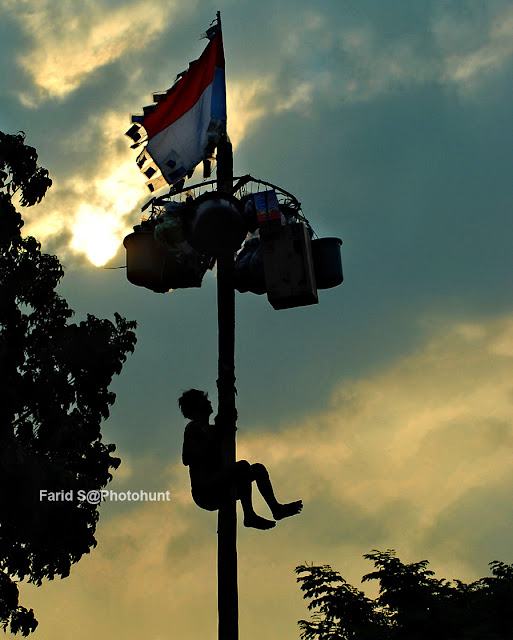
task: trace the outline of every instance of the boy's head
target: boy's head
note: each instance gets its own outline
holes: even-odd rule
[[[179,406],[182,413],[185,417],[191,420],[198,419],[208,419],[213,411],[212,406],[208,398],[208,394],[203,391],[195,389],[191,389],[184,392],[178,401]]]

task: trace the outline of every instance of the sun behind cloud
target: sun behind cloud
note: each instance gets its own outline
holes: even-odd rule
[[[76,208],[72,230],[71,248],[76,251],[85,253],[90,261],[97,266],[102,266],[115,255],[123,238],[130,230],[129,223],[133,224],[138,220],[131,220],[127,223],[127,216],[133,209],[141,195],[141,184],[133,180],[134,174],[138,179],[139,173],[134,165],[130,160],[117,166],[104,177],[95,180],[93,184],[93,191],[96,196],[93,202],[81,201]]]
[[[96,266],[102,266],[117,253],[119,245],[119,229],[117,219],[113,216],[105,213],[86,203],[82,203],[76,213],[76,221],[73,227],[73,233],[71,247],[77,251],[85,253],[90,261]]]

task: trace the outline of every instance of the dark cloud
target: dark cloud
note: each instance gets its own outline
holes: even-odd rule
[[[69,245],[71,238],[71,231],[68,229],[62,229],[62,230],[46,239],[45,243],[44,252],[54,255],[60,255],[65,254]],[[82,259],[82,263],[85,258],[85,255]],[[77,256],[72,256],[76,260]]]
[[[479,315],[510,310],[512,289],[505,275],[511,271],[509,240],[513,232],[510,211],[511,185],[505,174],[512,160],[510,100],[499,100],[502,83],[496,78],[488,83],[488,90],[494,92],[485,105],[466,100],[442,84],[420,86],[382,96],[368,102],[330,108],[319,95],[315,100],[315,119],[287,113],[265,119],[242,147],[248,166],[258,176],[269,177],[269,158],[273,159],[272,179],[298,196],[312,225],[323,235],[339,235],[345,241],[342,249],[345,283],[336,290],[321,292],[319,308],[277,313],[272,325],[269,317],[254,321],[259,327],[268,327],[276,340],[274,365],[268,374],[289,408],[308,397],[305,406],[316,401],[301,379],[313,361],[320,381],[359,367],[377,365],[393,351],[407,350],[418,336],[415,320],[427,309],[449,316]],[[266,313],[252,301],[251,308],[255,316]],[[255,364],[264,379],[265,364]],[[264,329],[257,334],[260,342],[265,341]]]

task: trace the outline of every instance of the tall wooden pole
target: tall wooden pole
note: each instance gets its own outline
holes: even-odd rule
[[[217,285],[219,350],[218,371],[218,407],[224,433],[223,442],[223,465],[233,465],[236,460],[236,452],[235,429],[236,425],[235,384],[235,296],[233,272],[234,268],[234,255],[232,250],[217,258]],[[234,492],[219,509],[218,523],[218,640],[238,640],[237,532],[236,509],[236,497]],[[217,148],[217,167],[218,191],[230,193],[233,185],[233,161],[232,146],[226,135]]]

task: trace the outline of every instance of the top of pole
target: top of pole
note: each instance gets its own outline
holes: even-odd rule
[[[231,192],[233,184],[233,155],[232,146],[228,136],[227,127],[227,117],[225,127],[217,148],[217,183],[218,191]],[[219,28],[222,35],[221,15],[220,11],[217,11],[217,19]]]
[[[220,32],[221,38],[222,40],[223,54],[224,56],[224,41],[222,31],[221,12],[217,11],[216,15],[218,27]],[[224,129],[224,135],[228,140],[227,125],[227,113],[226,116],[226,121]],[[226,87],[226,75],[225,76],[225,80],[224,78],[225,85]],[[225,75],[226,71],[225,69]]]

